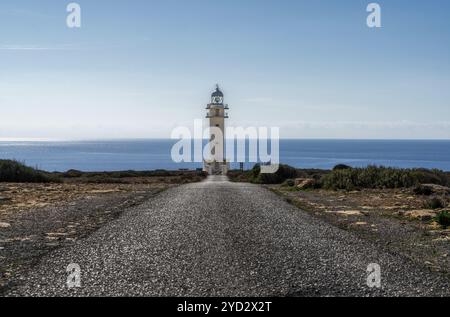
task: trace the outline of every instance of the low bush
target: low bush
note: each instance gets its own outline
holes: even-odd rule
[[[420,184],[434,184],[444,186],[450,186],[450,175],[439,170],[390,168],[379,166],[369,166],[365,168],[352,168],[346,165],[341,164],[336,166],[332,171],[313,169],[297,169],[287,165],[281,165],[278,171],[273,174],[261,174],[261,167],[258,163],[254,168],[248,171],[230,171],[228,175],[232,181],[260,183],[265,184],[281,184],[287,180],[299,178],[310,178],[315,180],[313,188],[320,188],[336,190],[377,189],[414,188],[414,192],[418,195],[433,195],[429,187]]]
[[[57,177],[53,176],[48,173],[29,167],[22,163],[12,160],[0,160],[0,182],[5,182],[28,183],[41,183],[58,182],[59,180]]]
[[[62,173],[62,176],[68,178],[74,178],[81,177],[83,174],[83,172],[77,170],[71,169],[64,173]]]
[[[433,193],[433,191],[431,187],[422,185],[417,185],[413,190],[414,194],[416,195],[431,196]]]
[[[228,172],[228,176],[231,181],[238,182],[247,182],[263,184],[282,184],[289,180],[290,186],[294,186],[295,182],[294,180],[298,175],[298,170],[290,166],[286,165],[280,165],[276,173],[268,173],[270,174],[261,173],[261,166],[257,163],[251,170],[247,171],[242,171],[234,170]]]
[[[333,169],[334,171],[339,170],[346,170],[351,169],[351,167],[347,165],[343,164],[340,164],[336,165]]]
[[[436,217],[436,221],[442,226],[446,229],[447,228],[450,226],[450,213],[447,211],[441,211]]]
[[[283,184],[288,187],[294,187],[295,185],[295,180],[291,179],[287,179],[289,180],[286,180]]]
[[[410,188],[425,183],[447,186],[450,181],[448,175],[441,171],[436,170],[414,169],[403,169],[372,166],[364,168],[337,169],[328,174],[323,176],[321,180],[324,188],[331,189],[341,189],[350,190],[366,188],[372,189],[377,188],[381,189],[390,188]]]
[[[280,184],[287,180],[288,179],[293,179],[297,177],[297,170],[294,168],[290,166],[286,165],[280,165],[278,169],[275,173],[260,173],[256,180],[258,183],[265,184]]]
[[[424,202],[424,206],[423,207],[427,209],[441,209],[446,207],[446,203],[444,200],[434,197]]]

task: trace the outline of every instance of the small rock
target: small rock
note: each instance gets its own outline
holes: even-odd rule
[[[436,213],[435,211],[427,210],[414,210],[410,211],[406,211],[404,215],[411,218],[418,219],[422,221],[429,221],[433,219],[436,215]]]
[[[3,203],[11,201],[11,198],[7,198],[7,197],[0,196],[0,204]]]
[[[59,232],[53,233],[54,232],[50,233],[45,234],[50,237],[54,237],[67,236],[68,234],[64,232]]]
[[[423,184],[419,187],[422,192],[427,192],[430,194],[450,195],[450,188],[448,187],[435,184]]]
[[[1,222],[0,223],[0,228],[9,228],[11,225],[9,223]]]
[[[297,178],[299,179],[295,179],[295,186],[299,189],[305,189],[314,187],[315,181],[314,179],[306,178]]]
[[[334,213],[339,215],[348,216],[358,216],[362,215],[361,211],[357,210],[348,210],[344,211],[327,211],[327,213]]]

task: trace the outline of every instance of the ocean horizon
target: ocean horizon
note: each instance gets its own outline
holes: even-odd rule
[[[126,140],[54,141],[0,141],[0,159],[13,159],[23,162],[28,165],[50,172],[56,171],[61,172],[73,169],[89,172],[96,171],[145,170],[167,169],[165,170],[195,169],[203,167],[201,163],[174,163],[171,158],[171,148],[178,140],[164,139],[130,139]],[[355,167],[364,167],[370,165],[374,165],[404,168],[424,168],[450,171],[450,140],[360,140],[330,139],[281,139],[280,144],[280,162],[299,168],[331,169],[338,164],[345,164]],[[245,166],[246,170],[253,167],[255,163],[246,161]],[[232,168],[237,168],[239,163],[232,163]]]

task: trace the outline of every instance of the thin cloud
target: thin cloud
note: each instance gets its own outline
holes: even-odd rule
[[[15,51],[38,51],[59,50],[69,50],[74,49],[74,47],[70,45],[61,45],[49,46],[29,45],[0,45],[0,50]]]
[[[402,120],[400,121],[286,121],[280,122],[280,126],[286,127],[308,129],[372,129],[382,131],[386,129],[420,129],[424,130],[429,129],[450,129],[450,121],[428,122],[419,122]]]
[[[59,17],[53,16],[43,12],[39,12],[35,10],[15,9],[12,10],[1,10],[0,12],[0,16],[8,16],[17,17],[34,18],[47,19],[51,18],[55,19]]]
[[[249,98],[243,99],[243,102],[248,103],[261,103],[272,102],[273,100],[272,98],[268,97],[251,97],[253,98]]]
[[[245,121],[241,120],[235,125],[242,126],[276,126],[284,128],[319,129],[340,129],[344,128],[357,129],[376,129],[382,131],[385,129],[440,129],[450,129],[450,121],[427,122],[405,121],[407,120],[395,121],[285,121],[270,122],[254,121]]]

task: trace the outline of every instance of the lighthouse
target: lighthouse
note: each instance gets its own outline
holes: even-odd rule
[[[216,90],[211,95],[211,102],[206,106],[207,114],[206,118],[209,119],[210,135],[209,143],[211,156],[204,161],[204,171],[208,172],[211,175],[226,175],[228,171],[229,166],[225,159],[225,119],[228,119],[228,115],[227,110],[230,108],[224,102],[224,94],[220,89],[219,85],[216,85]]]

